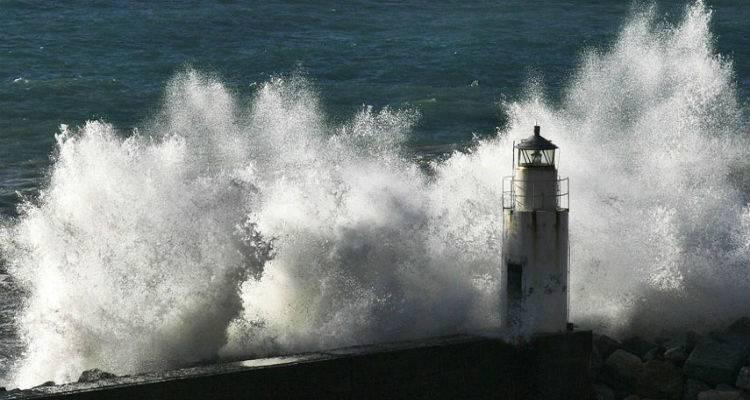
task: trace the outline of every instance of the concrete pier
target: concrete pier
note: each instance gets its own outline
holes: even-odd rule
[[[593,397],[589,368],[592,344],[592,332],[582,331],[539,336],[523,344],[511,345],[497,338],[463,335],[378,345],[351,347],[322,352],[236,362],[155,373],[106,379],[93,383],[75,383],[13,393],[0,393],[0,399],[63,399],[67,400],[112,399],[408,399],[588,399]]]

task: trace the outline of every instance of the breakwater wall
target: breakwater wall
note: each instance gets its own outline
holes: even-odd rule
[[[311,399],[393,399],[398,398],[421,399],[588,399],[593,397],[592,381],[589,375],[592,344],[592,332],[584,331],[540,336],[522,344],[512,345],[496,338],[464,335],[386,344],[351,347],[322,352],[226,363],[150,374],[109,378],[94,382],[39,387],[33,390],[1,394],[0,398],[87,400],[92,399]]]

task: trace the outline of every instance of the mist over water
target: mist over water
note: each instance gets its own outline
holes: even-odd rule
[[[61,128],[48,183],[37,198],[24,202],[18,219],[6,222],[0,232],[0,247],[9,271],[28,294],[17,322],[27,350],[6,378],[24,388],[51,379],[60,382],[75,380],[82,370],[96,367],[120,374],[175,367],[214,358],[282,353],[499,327],[502,214],[500,205],[502,176],[511,174],[511,143],[529,135],[535,121],[561,149],[561,175],[571,177],[571,317],[581,326],[615,334],[689,328],[707,329],[750,311],[750,227],[747,111],[738,102],[731,61],[714,52],[709,10],[700,2],[688,7],[680,24],[668,25],[651,9],[637,9],[611,47],[585,52],[558,105],[545,100],[542,83],[531,83],[524,99],[502,104],[511,121],[495,138],[478,141],[470,150],[433,163],[429,176],[409,156],[404,146],[419,110],[364,108],[346,124],[329,123],[320,108],[315,90],[302,76],[275,78],[262,85],[251,99],[236,98],[216,77],[190,70],[179,74],[168,84],[161,112],[141,130],[124,136],[105,122],[91,122],[77,129]]]

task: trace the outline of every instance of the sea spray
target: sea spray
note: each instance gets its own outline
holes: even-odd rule
[[[460,331],[493,322],[497,301],[492,284],[499,253],[493,239],[499,226],[494,207],[479,207],[433,194],[433,187],[419,167],[403,156],[402,143],[417,116],[414,111],[363,108],[350,123],[331,127],[324,122],[314,92],[301,78],[273,79],[258,90],[248,110],[238,110],[234,100],[217,80],[190,70],[176,77],[168,87],[163,110],[150,127],[123,139],[107,123],[91,122],[76,130],[62,128],[48,185],[36,200],[22,204],[19,220],[2,230],[3,253],[12,274],[29,293],[19,324],[28,349],[14,371],[16,383],[24,388],[44,380],[71,381],[84,369],[97,367],[120,374],[174,367],[211,359],[218,354],[241,355],[300,350]],[[476,224],[464,222],[469,231],[453,231],[443,225],[457,214],[478,219]],[[490,191],[480,203],[489,205],[497,193]],[[475,190],[465,186],[465,195],[474,199]],[[481,242],[465,243],[476,236]]]
[[[469,150],[434,163],[429,177],[405,155],[404,142],[417,118],[415,111],[364,108],[342,126],[326,122],[313,89],[300,77],[276,78],[261,86],[245,108],[215,78],[192,71],[179,74],[168,86],[162,111],[150,125],[124,139],[107,123],[97,122],[61,132],[49,182],[38,198],[22,204],[19,219],[7,223],[0,233],[3,258],[28,295],[18,322],[28,349],[13,370],[14,383],[26,387],[50,379],[73,380],[82,369],[100,367],[120,374],[174,367],[212,358],[272,354],[498,327],[502,228],[500,204],[502,177],[510,173],[512,141],[528,136],[535,121],[561,149],[561,174],[571,176],[571,314],[574,322],[613,333],[691,327],[704,329],[750,311],[749,275],[750,225],[746,188],[748,144],[746,116],[737,101],[731,62],[715,53],[709,28],[711,12],[700,2],[689,7],[678,25],[660,23],[653,8],[636,10],[610,48],[587,51],[557,106],[532,87],[524,99],[504,104],[510,123],[495,138],[479,141]]]
[[[653,8],[641,9],[625,25],[617,41],[607,50],[589,50],[556,109],[532,92],[528,100],[508,105],[513,127],[510,135],[538,120],[562,150],[562,170],[571,177],[571,318],[585,325],[617,333],[627,329],[646,334],[688,326],[707,328],[734,316],[750,313],[750,255],[747,251],[747,190],[736,177],[747,175],[748,137],[747,121],[737,99],[731,62],[715,52],[709,28],[711,13],[700,1],[687,8],[682,22],[673,27],[659,22]]]
[[[275,257],[267,263],[261,280],[248,280],[243,284],[244,314],[230,326],[230,341],[221,354],[229,356],[297,351],[456,332],[485,324],[497,326],[496,270],[490,267],[499,261],[497,242],[499,222],[495,207],[474,206],[473,199],[485,196],[479,204],[491,205],[490,198],[498,195],[499,183],[492,181],[490,191],[484,186],[466,187],[463,200],[452,193],[440,193],[416,165],[401,155],[401,144],[415,116],[412,112],[384,110],[376,114],[366,107],[346,126],[328,129],[330,135],[314,139],[308,135],[318,129],[306,125],[292,132],[277,125],[287,125],[297,110],[309,108],[310,97],[268,85],[256,99],[251,120],[260,119],[272,122],[262,128],[286,136],[305,132],[306,155],[288,155],[285,147],[276,147],[274,157],[289,163],[268,166],[269,180],[260,186],[264,197],[252,216],[261,232],[274,237]],[[456,217],[463,220],[463,227],[450,222]],[[269,111],[268,102],[283,105]]]
[[[231,169],[233,148],[212,150],[207,142],[227,133],[214,121],[231,118],[231,100],[224,90],[189,74],[185,84],[175,83],[188,89],[200,82],[207,88],[199,93],[170,93],[168,103],[175,96],[187,101],[182,115],[176,113],[166,122],[172,130],[159,138],[137,134],[121,139],[109,124],[90,122],[75,132],[64,127],[58,137],[58,147],[49,183],[35,202],[22,204],[20,221],[2,232],[3,251],[11,272],[28,294],[19,323],[27,348],[16,372],[17,384],[24,387],[46,380],[71,381],[83,370],[98,367],[122,373],[166,368],[215,357],[226,338],[226,326],[243,308],[237,289],[246,276],[259,274],[270,251],[270,242],[263,240],[246,217],[253,194],[251,164],[242,169]],[[195,136],[179,135],[186,114],[193,116]]]

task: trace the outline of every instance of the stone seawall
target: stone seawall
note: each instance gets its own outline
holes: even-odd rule
[[[74,400],[102,399],[398,399],[589,399],[593,397],[592,383],[589,374],[592,340],[591,332],[583,331],[541,336],[521,345],[510,345],[499,339],[479,336],[454,336],[381,345],[360,346],[315,353],[228,363],[143,375],[109,378],[94,382],[39,387],[33,390],[0,393],[0,399],[35,398]]]

